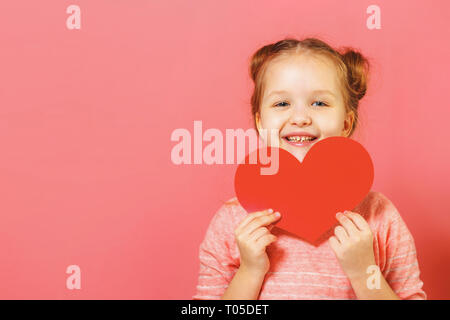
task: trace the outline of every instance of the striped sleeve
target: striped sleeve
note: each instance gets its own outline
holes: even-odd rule
[[[402,299],[407,300],[422,300],[427,299],[426,293],[422,289],[423,283],[420,278],[420,273],[414,240],[404,221],[392,203],[389,207],[390,212],[387,226],[386,227],[386,262],[383,274],[393,291]]]
[[[231,256],[229,249],[234,239],[234,233],[231,214],[225,203],[216,213],[209,224],[204,238],[199,247],[199,256],[200,266],[195,296],[192,297],[193,300],[202,299],[206,300],[211,299],[217,300],[221,298],[232,279],[239,266],[235,264],[238,262]]]

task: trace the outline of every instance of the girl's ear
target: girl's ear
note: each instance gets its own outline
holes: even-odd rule
[[[258,133],[259,132],[260,132],[261,127],[260,124],[260,117],[259,113],[256,113],[255,116],[255,120]]]
[[[350,135],[353,124],[355,120],[355,116],[354,111],[350,111],[348,112],[347,113],[346,118],[344,122],[344,127],[343,132],[345,137],[347,137]]]

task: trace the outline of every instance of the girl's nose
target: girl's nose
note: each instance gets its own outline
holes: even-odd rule
[[[299,106],[292,108],[291,114],[289,118],[290,124],[293,125],[302,126],[311,124],[312,120],[307,108],[300,106]]]

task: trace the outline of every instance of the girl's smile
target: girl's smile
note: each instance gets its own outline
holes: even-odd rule
[[[291,145],[298,147],[309,147],[313,145],[318,139],[319,138],[315,135],[307,132],[301,131],[297,132],[293,132],[282,136],[282,138],[286,141]]]

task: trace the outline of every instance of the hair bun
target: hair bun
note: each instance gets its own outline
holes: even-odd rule
[[[363,98],[366,93],[367,87],[368,77],[370,65],[368,60],[359,52],[352,49],[346,48],[346,52],[342,55],[342,59],[347,67],[347,72],[348,82],[351,90],[354,97],[359,100]]]

